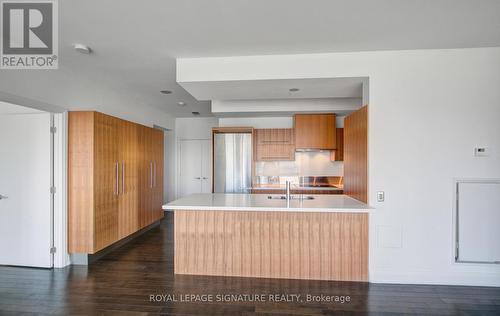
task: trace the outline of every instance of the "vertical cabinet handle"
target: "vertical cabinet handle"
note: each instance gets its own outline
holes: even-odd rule
[[[154,187],[156,188],[157,183],[156,172],[156,160],[154,163]]]
[[[125,192],[125,163],[126,162],[122,161],[122,194],[126,193]]]
[[[153,164],[150,160],[150,188],[153,188]]]
[[[115,164],[115,189],[114,193],[115,195],[119,195],[119,164],[117,161]]]

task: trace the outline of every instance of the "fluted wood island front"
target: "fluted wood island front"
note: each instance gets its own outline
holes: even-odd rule
[[[292,200],[288,202],[284,200],[268,199],[267,195],[255,194],[196,194],[175,201],[164,206],[165,210],[175,211],[175,274],[231,276],[300,279],[368,281],[368,214],[370,210],[367,205],[345,195],[315,195],[313,200]]]

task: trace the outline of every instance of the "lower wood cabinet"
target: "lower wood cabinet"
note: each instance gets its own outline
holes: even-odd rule
[[[73,253],[85,253],[92,254],[132,234],[163,217],[162,205],[163,201],[163,131],[157,130],[97,112],[69,112],[68,152],[68,207],[69,213],[68,226],[68,252]]]

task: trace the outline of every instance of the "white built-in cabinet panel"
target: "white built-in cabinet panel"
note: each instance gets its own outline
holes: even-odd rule
[[[210,140],[180,140],[180,160],[179,164],[180,168],[179,185],[179,198],[189,195],[199,193],[211,193],[211,149]]]
[[[500,263],[500,181],[495,181],[488,180],[484,181],[459,181],[457,184],[457,205],[456,209],[458,254],[457,261],[462,262],[473,262]]]

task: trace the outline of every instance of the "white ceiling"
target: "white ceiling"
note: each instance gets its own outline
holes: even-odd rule
[[[378,50],[475,47],[500,46],[500,1],[496,0],[316,0],[308,1],[270,0],[179,0],[175,1],[153,0],[144,1],[130,0],[74,0],[59,1],[60,69],[53,71],[26,71],[0,70],[0,92],[12,95],[18,95],[42,102],[64,107],[68,104],[85,107],[103,103],[134,107],[150,106],[161,109],[175,116],[188,116],[194,110],[206,115],[211,115],[209,102],[199,102],[175,82],[175,57],[196,57]],[[95,52],[91,55],[83,55],[72,51],[72,43],[88,44]],[[163,95],[158,92],[164,89],[173,90],[173,95]],[[175,104],[184,100],[188,105],[182,108]]]
[[[43,112],[35,109],[17,105],[5,102],[0,101],[0,115],[19,114],[26,114],[41,113]]]

